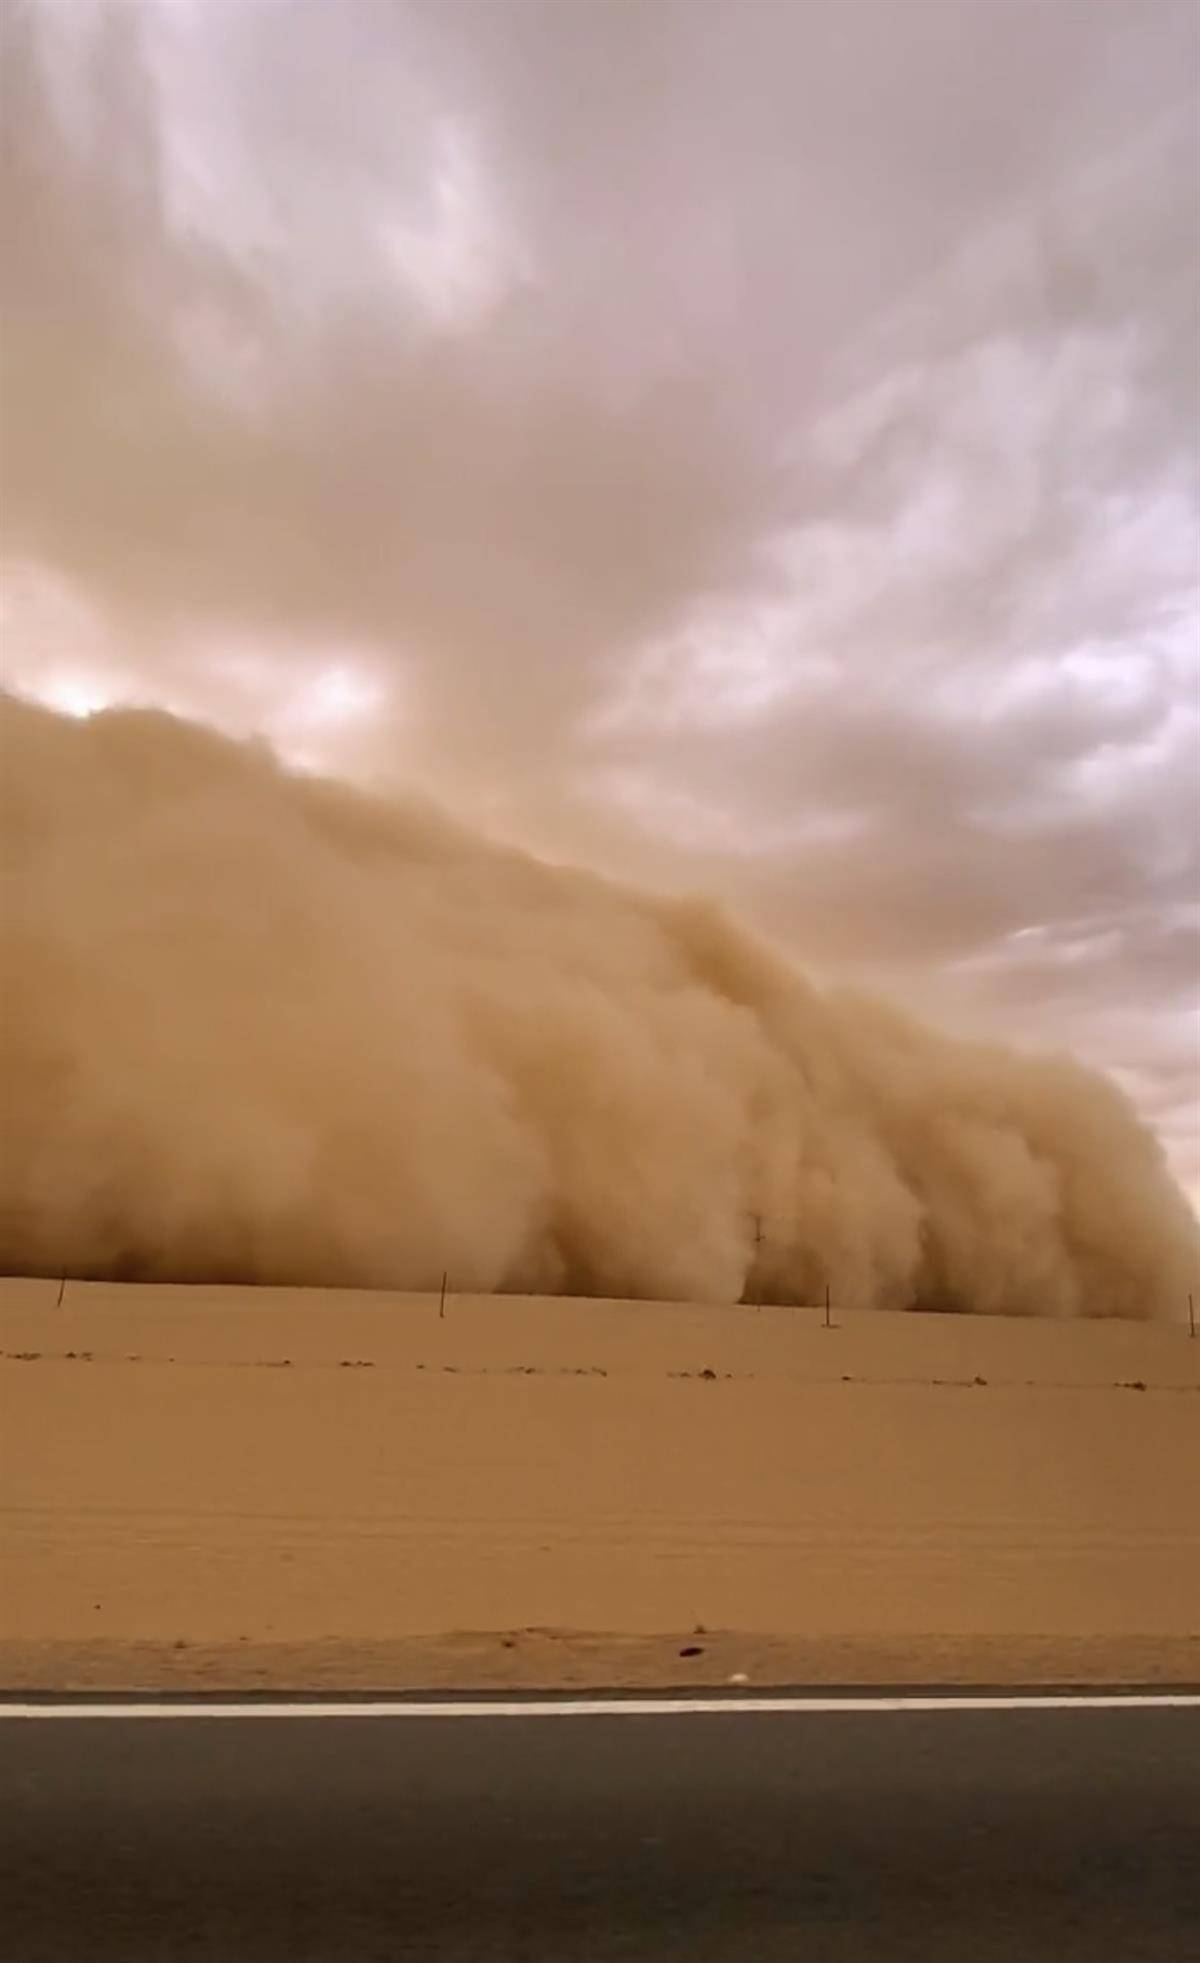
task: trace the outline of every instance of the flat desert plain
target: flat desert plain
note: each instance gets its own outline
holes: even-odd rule
[[[827,1329],[822,1310],[456,1296],[371,1295],[348,1292],[75,1284],[11,1280],[0,1289],[2,1488],[0,1681],[10,1686],[456,1686],[758,1682],[1197,1681],[1200,1670],[1200,1344],[1179,1326],[834,1312]]]

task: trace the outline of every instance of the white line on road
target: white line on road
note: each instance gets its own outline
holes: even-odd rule
[[[611,1699],[402,1701],[155,1702],[139,1701],[44,1703],[0,1702],[0,1720],[281,1719],[475,1719],[770,1714],[790,1716],[959,1712],[1200,1708],[1200,1694],[1163,1692],[1029,1695],[758,1697],[655,1698],[635,1696]]]

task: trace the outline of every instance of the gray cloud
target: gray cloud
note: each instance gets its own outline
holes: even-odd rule
[[[1192,1181],[1200,1174],[1187,1108],[1196,1091],[1197,573],[1197,17],[1191,4],[668,6],[97,5],[10,7],[3,72],[5,667],[15,685],[57,699],[148,696],[350,770],[429,790],[535,846],[674,887],[709,886],[817,962],[940,1004],[949,1018],[1074,1045],[1124,1076]]]

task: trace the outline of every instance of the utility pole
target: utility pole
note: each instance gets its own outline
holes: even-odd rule
[[[762,1217],[758,1212],[750,1215],[754,1225],[754,1257],[751,1271],[752,1277],[757,1269],[759,1250],[764,1240]]]

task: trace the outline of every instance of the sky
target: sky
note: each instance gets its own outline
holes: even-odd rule
[[[432,796],[497,836],[669,891],[708,891],[815,971],[884,990],[951,1027],[1071,1049],[1115,1075],[1162,1137],[1185,1188],[1200,1198],[1200,360],[1200,12],[1191,0],[712,0],[492,0],[408,6],[384,0],[10,0],[3,24],[3,458],[0,479],[0,633],[7,686],[76,715],[111,702],[152,702],[271,743],[296,764]]]

